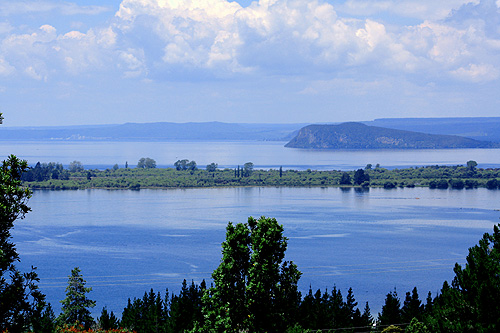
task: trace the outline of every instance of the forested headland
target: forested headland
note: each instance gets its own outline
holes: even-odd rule
[[[23,185],[33,189],[68,190],[97,188],[108,189],[173,188],[227,187],[248,186],[306,186],[383,187],[388,189],[398,187],[425,187],[441,189],[451,188],[456,189],[471,189],[479,187],[498,189],[500,185],[500,168],[478,168],[476,161],[468,161],[464,165],[448,166],[437,165],[396,169],[389,169],[376,165],[369,164],[362,168],[350,171],[332,170],[286,170],[282,168],[265,170],[255,168],[253,163],[247,162],[235,168],[219,168],[215,162],[200,168],[195,161],[185,159],[176,161],[173,168],[157,168],[155,159],[142,157],[133,167],[126,164],[121,167],[117,164],[105,170],[93,169],[86,169],[80,161],[74,161],[65,169],[61,163],[39,163],[25,171],[22,175]]]

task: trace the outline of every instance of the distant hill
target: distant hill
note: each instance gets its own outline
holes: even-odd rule
[[[460,148],[499,148],[500,144],[456,136],[430,134],[379,127],[374,126],[370,126],[360,123],[349,122],[337,125],[310,125],[302,128],[297,135],[289,142],[284,146],[294,148],[323,149],[437,149]]]
[[[500,142],[500,117],[456,117],[454,118],[386,118],[376,119],[372,121],[366,121],[361,123],[371,126],[376,126],[396,129],[413,131],[432,134],[457,135],[483,141]]]
[[[117,125],[98,125],[54,127],[20,127],[14,128],[0,127],[0,140],[4,141],[11,140],[32,140],[71,141],[228,141],[232,140],[267,141],[289,141],[304,124],[240,124],[216,122],[190,123],[181,123],[159,122],[157,123],[128,123]]]

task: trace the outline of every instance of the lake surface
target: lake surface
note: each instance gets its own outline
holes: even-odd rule
[[[285,235],[290,239],[286,258],[295,262],[303,273],[300,283],[301,292],[307,292],[310,285],[315,289],[331,289],[335,284],[346,296],[349,286],[353,289],[360,308],[369,300],[374,317],[380,311],[386,294],[396,288],[401,298],[416,285],[423,300],[429,290],[435,295],[444,281],[453,279],[453,266],[455,262],[463,263],[469,248],[477,243],[484,232],[492,232],[492,226],[500,221],[500,191],[476,190],[374,189],[368,191],[344,190],[337,188],[256,188],[247,188],[147,190],[133,191],[82,190],[78,191],[36,191],[30,202],[33,211],[15,225],[14,239],[22,259],[20,266],[25,272],[32,265],[37,266],[41,279],[40,286],[58,314],[64,297],[67,278],[72,268],[79,266],[92,291],[90,297],[98,302],[93,312],[96,317],[104,306],[120,315],[129,298],[140,297],[151,288],[163,292],[167,288],[177,294],[183,280],[210,280],[211,272],[219,265],[227,221],[245,222],[248,216],[268,216],[277,218],[285,227]],[[486,149],[382,151],[318,151],[283,148],[284,142],[155,142],[3,142],[0,146],[0,158],[15,154],[33,164],[37,162],[58,162],[66,165],[75,160],[81,161],[86,167],[109,168],[117,162],[122,168],[126,161],[133,167],[141,157],[151,157],[161,166],[170,166],[179,159],[195,160],[200,167],[213,162],[222,167],[233,167],[252,161],[257,168],[328,169],[353,170],[369,163],[391,168],[427,165],[463,165],[469,160],[477,161],[480,167],[500,167],[500,150]]]
[[[86,168],[111,168],[115,163],[123,168],[126,162],[133,168],[141,157],[154,158],[159,166],[173,166],[174,162],[180,159],[194,160],[202,168],[213,162],[218,163],[220,167],[228,167],[232,168],[252,161],[257,168],[278,168],[282,166],[290,169],[351,170],[365,166],[369,163],[387,168],[432,165],[463,165],[469,160],[476,160],[480,167],[500,167],[500,149],[456,149],[434,150],[363,150],[325,151],[284,148],[285,142],[68,142],[64,141],[42,142],[1,142],[0,147],[0,158],[4,158],[11,154],[15,154],[33,165],[39,162],[57,162],[66,165],[75,160],[81,161]]]
[[[140,297],[151,288],[163,293],[166,288],[177,293],[184,278],[198,283],[203,279],[210,280],[211,272],[219,265],[227,221],[245,222],[248,216],[274,216],[285,228],[285,234],[289,239],[287,259],[295,262],[303,273],[299,288],[306,293],[310,284],[314,290],[336,287],[346,296],[348,287],[352,287],[360,309],[368,300],[374,316],[380,311],[386,294],[396,288],[401,298],[416,285],[423,300],[429,290],[435,295],[444,281],[453,279],[453,266],[455,262],[463,263],[469,248],[477,243],[484,232],[492,232],[493,225],[499,222],[500,192],[483,189],[467,190],[432,190],[425,188],[350,190],[335,188],[257,188],[188,189],[124,191],[92,190],[66,191],[36,191],[29,203],[33,210],[24,220],[17,223],[13,235],[22,259],[20,266],[25,271],[32,265],[37,266],[41,278],[40,287],[59,314],[59,300],[64,299],[67,277],[73,267],[79,266],[92,291],[89,296],[98,302],[93,314],[98,315],[104,305],[120,316],[128,298]]]

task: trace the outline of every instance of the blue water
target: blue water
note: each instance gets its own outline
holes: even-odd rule
[[[183,279],[198,281],[209,278],[221,259],[221,243],[224,239],[227,221],[244,222],[250,216],[269,216],[277,218],[285,227],[285,234],[289,239],[287,259],[295,262],[303,273],[299,288],[305,293],[310,285],[314,288],[331,289],[335,284],[345,295],[351,286],[361,309],[368,300],[374,315],[379,312],[386,294],[396,288],[401,298],[416,285],[423,300],[429,290],[435,295],[444,281],[452,279],[454,262],[463,263],[469,247],[476,244],[483,233],[492,231],[492,226],[500,221],[500,192],[483,189],[467,190],[394,189],[344,190],[337,188],[224,188],[220,189],[192,189],[123,191],[93,190],[69,191],[36,191],[30,202],[33,211],[15,226],[14,239],[22,259],[20,266],[25,271],[32,265],[37,266],[41,279],[40,286],[58,313],[60,308],[59,300],[64,299],[67,277],[73,267],[79,266],[92,291],[89,296],[96,301],[95,316],[104,306],[120,315],[129,297],[140,297],[151,288],[163,292],[166,288],[177,293]]]
[[[172,166],[174,162],[180,159],[194,160],[202,168],[213,162],[218,163],[220,167],[228,167],[232,168],[252,161],[257,168],[278,168],[282,166],[286,169],[312,169],[321,170],[330,169],[351,170],[371,164],[388,168],[430,165],[463,165],[469,160],[476,160],[480,167],[500,167],[500,149],[459,149],[437,150],[367,150],[325,151],[284,148],[285,142],[63,142],[41,142],[3,142],[0,146],[0,159],[13,153],[26,160],[32,165],[38,162],[57,162],[66,165],[75,160],[82,162],[86,168],[111,168],[115,163],[122,167],[128,162],[129,166],[134,167],[140,158],[147,157],[154,158],[159,167]]]

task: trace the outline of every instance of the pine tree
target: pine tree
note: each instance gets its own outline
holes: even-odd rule
[[[93,322],[93,320],[89,308],[93,308],[96,303],[88,298],[86,294],[90,292],[92,288],[85,287],[86,282],[80,273],[82,271],[76,266],[71,272],[68,281],[68,285],[66,289],[66,298],[61,301],[62,305],[62,312],[57,319],[60,324],[67,324],[72,325],[76,323],[81,324],[88,330]]]

